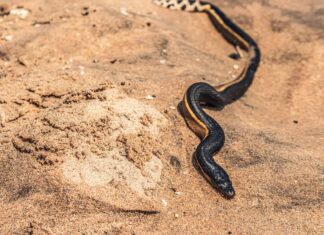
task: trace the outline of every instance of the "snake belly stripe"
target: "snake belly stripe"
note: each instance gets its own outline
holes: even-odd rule
[[[216,30],[222,34],[225,39],[239,51],[239,49],[243,50],[247,60],[246,64],[240,75],[232,81],[220,85],[212,86],[206,83],[201,82],[192,84],[187,90],[181,103],[181,112],[188,126],[201,140],[194,154],[196,162],[204,176],[210,184],[226,198],[231,200],[235,195],[235,191],[229,176],[223,168],[214,161],[213,156],[223,147],[225,139],[224,132],[220,125],[212,118],[203,111],[202,106],[206,105],[221,109],[226,105],[231,103],[240,98],[247,90],[252,83],[254,75],[259,65],[261,54],[257,45],[253,39],[229,19],[222,11],[212,4],[208,2],[196,0],[153,0],[154,3],[163,7],[171,9],[192,12],[203,12],[207,14]],[[243,57],[240,52],[239,58]]]

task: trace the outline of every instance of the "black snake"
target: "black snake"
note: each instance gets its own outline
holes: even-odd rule
[[[195,156],[196,161],[203,174],[213,187],[219,191],[225,198],[229,199],[235,197],[235,192],[228,174],[225,170],[214,161],[213,156],[223,147],[225,139],[224,132],[220,125],[212,118],[203,111],[202,105],[208,105],[220,109],[240,98],[247,90],[252,83],[254,75],[258,67],[261,55],[259,48],[253,39],[236,25],[220,10],[212,4],[204,1],[194,0],[154,0],[154,3],[167,8],[172,9],[193,12],[203,12],[209,15],[211,21],[216,29],[222,34],[224,38],[236,48],[238,52],[241,48],[247,56],[247,63],[240,75],[234,80],[220,85],[214,86],[201,82],[192,84],[187,90],[181,104],[181,112],[187,124],[193,132],[201,138],[201,142],[196,149]],[[242,58],[241,52],[236,57]]]

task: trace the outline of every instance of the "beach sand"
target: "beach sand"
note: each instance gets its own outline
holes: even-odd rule
[[[324,2],[320,0],[285,1],[273,0],[258,0],[212,1],[257,41],[262,52],[262,59],[253,84],[241,99],[220,111],[206,110],[223,127],[226,137],[225,147],[215,156],[216,161],[223,166],[231,177],[237,194],[233,200],[223,199],[203,178],[192,163],[192,157],[199,140],[187,127],[177,108],[187,87],[196,82],[203,81],[215,85],[232,79],[240,73],[245,61],[235,61],[228,56],[235,51],[215,30],[206,15],[172,11],[153,5],[150,0],[98,0],[94,1],[30,0],[13,0],[0,3],[0,226],[0,234],[323,234],[324,108]]]

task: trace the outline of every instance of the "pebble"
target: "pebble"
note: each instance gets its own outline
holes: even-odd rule
[[[10,10],[10,14],[13,15],[15,15],[22,19],[24,19],[28,16],[29,12],[29,10],[21,8],[22,9],[14,9]]]
[[[234,66],[233,64],[233,68],[237,70],[238,68],[239,70],[239,66],[235,64]]]
[[[128,13],[126,9],[124,8],[120,8],[121,15],[122,14],[126,16],[128,16]]]
[[[166,62],[166,60],[160,60],[161,65],[162,64],[165,64]]]
[[[85,73],[84,68],[83,66],[79,66],[81,76],[82,75],[86,74]]]
[[[122,223],[113,222],[112,225],[111,223],[112,228],[117,229],[121,229],[123,225]]]
[[[177,109],[173,106],[168,107],[173,110]]]
[[[155,98],[154,94],[152,97],[152,95],[148,95],[144,98],[147,100],[154,100]]]
[[[176,217],[174,218],[179,218],[179,214],[176,213],[174,216]]]
[[[162,201],[162,205],[165,206],[169,205],[168,204],[166,200],[164,199],[160,200]]]
[[[4,35],[4,40],[7,41],[12,41],[13,37],[12,35],[6,35],[5,37]]]

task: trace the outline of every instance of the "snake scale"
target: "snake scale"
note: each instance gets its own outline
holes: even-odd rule
[[[192,84],[187,90],[181,103],[181,113],[190,129],[198,136],[200,137],[201,141],[194,154],[196,162],[207,181],[228,200],[235,196],[235,191],[229,176],[223,168],[214,161],[213,156],[223,147],[225,139],[224,131],[218,123],[211,117],[202,110],[205,105],[220,109],[240,98],[247,90],[252,83],[255,74],[259,65],[261,54],[256,42],[246,33],[235,24],[218,8],[214,5],[208,2],[196,0],[153,0],[154,3],[163,7],[171,9],[192,12],[202,12],[208,14],[213,25],[222,35],[225,39],[237,49],[237,58],[242,59],[243,55],[240,50],[244,51],[244,56],[248,57],[246,65],[239,76],[232,81],[219,85],[215,86],[202,82]]]

